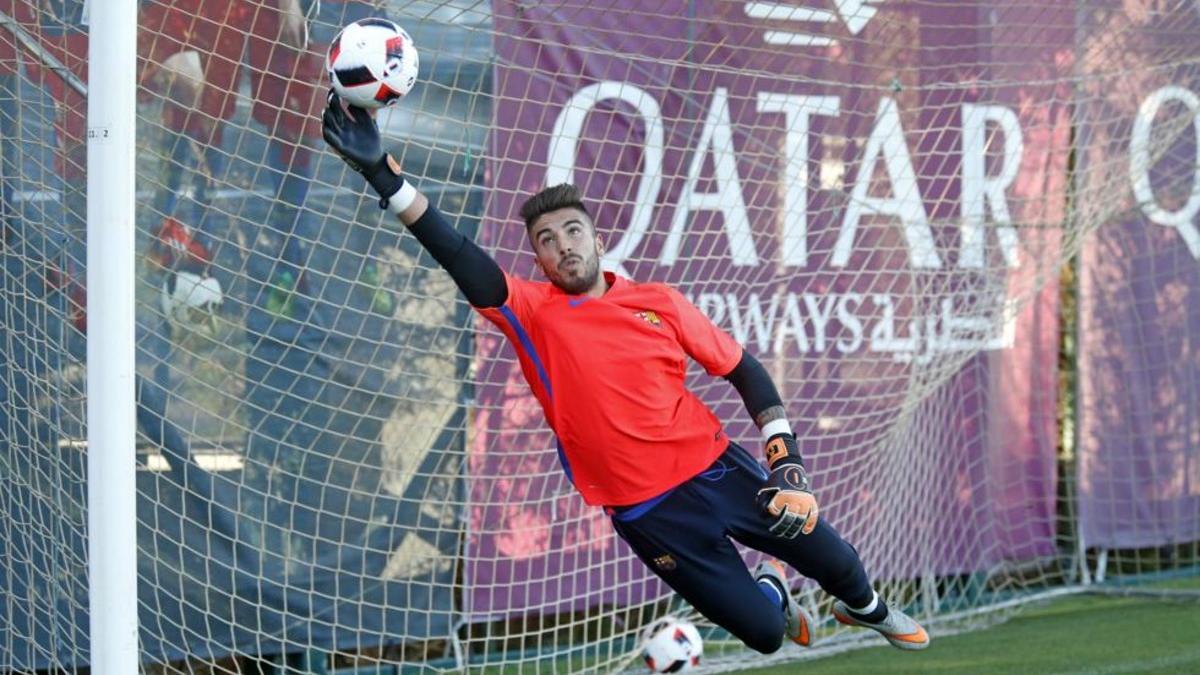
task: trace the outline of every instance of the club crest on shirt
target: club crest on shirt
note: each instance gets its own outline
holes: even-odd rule
[[[634,313],[635,316],[645,321],[651,325],[657,327],[661,327],[661,319],[657,313],[651,310],[642,310]]]
[[[656,568],[662,571],[671,571],[677,568],[677,564],[674,558],[669,553],[664,555],[653,558],[653,563]]]

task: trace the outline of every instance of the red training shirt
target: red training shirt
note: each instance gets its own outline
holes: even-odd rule
[[[500,328],[516,348],[524,376],[542,406],[550,426],[558,436],[564,469],[588,504],[611,506],[632,505],[666,492],[707,468],[729,445],[721,424],[711,410],[684,386],[689,355],[714,376],[727,375],[740,361],[743,348],[675,290],[661,283],[638,283],[605,271],[609,289],[602,298],[567,294],[551,283],[519,279],[506,274],[508,297],[503,307],[475,309]]]

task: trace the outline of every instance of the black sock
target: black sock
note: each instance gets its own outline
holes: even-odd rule
[[[840,601],[846,604],[846,610],[856,619],[870,623],[877,623],[888,618],[888,605],[875,591],[871,591],[871,597],[870,601],[859,603],[849,603],[845,601]],[[857,611],[850,608],[854,607],[870,607],[871,603],[876,606],[869,611]]]
[[[876,595],[876,605],[873,610],[867,613],[862,613],[852,610],[847,605],[847,611],[854,617],[869,623],[879,623],[886,619],[888,615],[888,608],[886,603]]]

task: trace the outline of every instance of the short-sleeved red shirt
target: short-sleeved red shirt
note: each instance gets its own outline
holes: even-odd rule
[[[739,362],[743,349],[673,288],[660,283],[639,283],[605,272],[610,287],[602,298],[569,295],[550,283],[525,280],[506,275],[509,295],[504,306],[476,310],[499,327],[516,348],[524,376],[543,407],[548,422],[558,436],[564,468],[587,504],[613,506],[635,504],[661,494],[700,473],[729,445],[720,422],[707,406],[684,387],[689,356],[713,375],[726,376]]]

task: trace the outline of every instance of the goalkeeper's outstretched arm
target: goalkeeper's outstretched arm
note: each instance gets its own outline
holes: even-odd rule
[[[409,229],[419,242],[450,275],[470,303],[479,308],[502,306],[507,299],[508,291],[504,275],[496,262],[472,241],[452,227],[426,197],[401,175],[399,164],[383,150],[379,129],[370,111],[344,104],[335,93],[330,92],[323,118],[323,138],[356,171],[362,175],[380,196],[380,206],[392,213]]]
[[[740,362],[725,377],[740,394],[749,412],[762,433],[765,443],[764,450],[770,471],[767,480],[758,494],[760,505],[775,520],[770,529],[775,535],[789,539],[801,534],[810,534],[816,526],[819,516],[818,504],[812,492],[797,440],[786,418],[785,409],[777,389],[762,364],[744,350]]]

